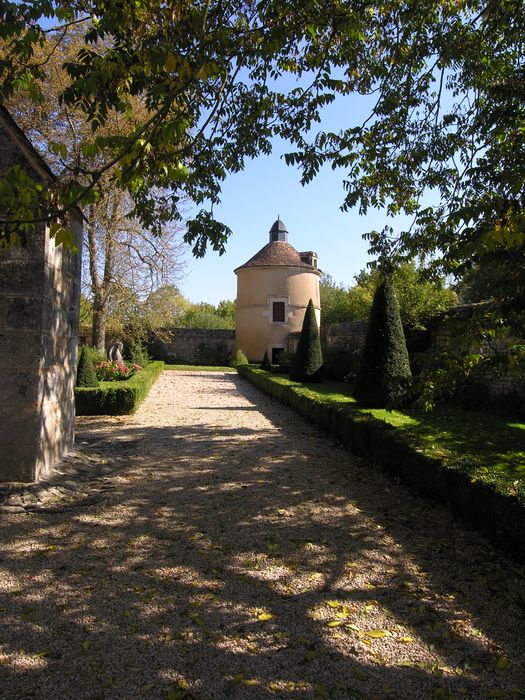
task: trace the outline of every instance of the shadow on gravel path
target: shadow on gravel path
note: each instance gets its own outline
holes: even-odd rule
[[[104,465],[108,486],[102,503],[56,512],[6,513],[0,522],[0,698],[7,698],[302,698],[515,698],[525,695],[524,570],[494,551],[482,537],[464,529],[443,509],[410,494],[373,467],[359,460],[234,374],[165,372],[134,418],[80,418],[77,432],[78,452]]]

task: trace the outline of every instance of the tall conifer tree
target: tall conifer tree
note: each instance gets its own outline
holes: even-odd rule
[[[319,336],[319,331],[312,299],[310,299],[306,310],[296,353],[293,362],[290,376],[294,381],[307,382],[319,381],[322,379],[323,361],[322,353]]]
[[[387,278],[378,287],[375,294],[369,318],[365,343],[362,353],[354,388],[354,395],[359,402],[370,407],[384,407],[401,402],[408,381],[411,376],[409,360],[397,299],[391,281]]]

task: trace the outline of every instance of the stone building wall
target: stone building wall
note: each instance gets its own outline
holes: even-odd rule
[[[0,251],[0,481],[31,481],[40,479],[52,470],[53,464],[74,442],[74,392],[80,292],[80,255],[65,251],[50,239],[44,225],[28,236],[25,244],[10,251]],[[24,150],[24,142],[17,141],[15,132],[0,120],[0,169],[4,170],[15,162],[21,164],[36,178],[46,178],[45,169],[39,167],[38,156]],[[82,248],[82,220],[79,212],[74,212],[71,222],[80,252]]]
[[[170,336],[169,340],[163,341],[156,340],[150,346],[150,351],[154,357],[171,363],[212,364],[223,365],[228,363],[233,356],[235,345],[235,330],[210,329],[172,328],[166,329],[166,333]]]

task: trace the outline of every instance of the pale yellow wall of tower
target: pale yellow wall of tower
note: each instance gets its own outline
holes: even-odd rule
[[[314,303],[318,324],[320,319],[319,276],[318,271],[310,271],[306,269],[282,266],[274,267],[259,267],[244,268],[237,271],[237,287],[236,348],[242,350],[250,362],[260,362],[267,350],[271,358],[271,347],[286,346],[286,340],[289,333],[301,331],[305,310],[310,297]],[[286,302],[286,319],[284,323],[272,323],[272,300],[282,300]]]

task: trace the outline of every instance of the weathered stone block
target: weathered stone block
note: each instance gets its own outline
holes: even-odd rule
[[[22,333],[15,330],[2,330],[0,333],[0,371],[5,372],[19,369],[32,370],[37,370],[41,364],[42,347],[43,339],[41,334],[38,330],[29,331]]]
[[[3,455],[0,461],[0,482],[5,481],[9,481],[28,482],[33,480],[35,472],[34,467],[34,463],[41,457],[42,451],[40,445],[16,443],[16,448],[10,449],[7,445],[2,449]]]
[[[0,302],[0,318],[3,318],[3,324],[6,329],[17,329],[23,331],[29,329],[40,329],[42,325],[42,320],[43,306],[41,297],[19,296],[5,296]]]
[[[41,261],[30,260],[22,263],[18,260],[14,260],[10,258],[6,258],[5,254],[0,256],[0,294],[12,293],[15,289],[30,296],[36,294],[42,289],[44,273],[44,268]]]
[[[40,385],[41,381],[38,366],[31,369],[10,370],[3,373],[2,384],[2,394],[0,398],[0,402],[1,410],[8,411],[11,407],[16,414],[18,407],[30,406],[36,409],[40,397],[41,387]]]

